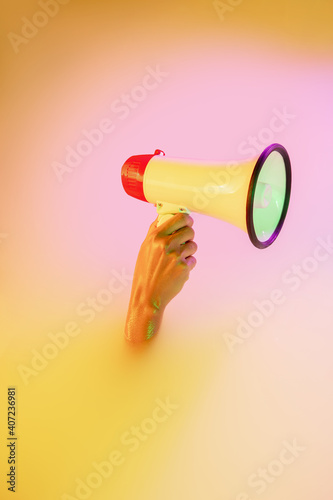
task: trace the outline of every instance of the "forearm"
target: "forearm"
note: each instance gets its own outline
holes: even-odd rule
[[[158,308],[146,302],[136,302],[131,299],[129,306],[125,328],[125,336],[126,340],[132,343],[140,343],[150,339],[157,333],[161,324],[164,310]]]

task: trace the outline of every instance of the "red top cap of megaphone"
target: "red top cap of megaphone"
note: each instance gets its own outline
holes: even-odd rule
[[[164,155],[164,152],[160,150],[156,150],[154,154],[150,155],[139,155],[130,157],[124,164],[121,171],[121,178],[123,187],[126,193],[131,196],[138,199],[143,201],[147,201],[144,194],[143,185],[143,180],[145,171],[147,166],[149,162],[154,156],[159,155]]]

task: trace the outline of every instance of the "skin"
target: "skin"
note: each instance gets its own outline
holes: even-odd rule
[[[178,213],[157,228],[157,219],[152,223],[145,239],[141,246],[138,256],[134,273],[132,288],[125,328],[125,339],[132,344],[141,344],[156,335],[160,327],[166,306],[182,289],[196,263],[196,259],[193,255],[197,250],[197,245],[193,240],[195,234],[192,227],[193,219],[187,214]]]

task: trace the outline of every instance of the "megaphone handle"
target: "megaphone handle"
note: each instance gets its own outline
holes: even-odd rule
[[[189,214],[191,212],[185,207],[174,204],[165,202],[157,202],[156,205],[158,215],[159,213],[158,219],[157,226],[159,226],[169,219],[174,215],[178,213],[185,213]]]

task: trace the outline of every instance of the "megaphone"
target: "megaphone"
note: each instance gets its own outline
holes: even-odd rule
[[[159,214],[158,224],[162,223],[169,217],[179,212],[189,213],[193,211],[223,220],[240,228],[247,233],[253,245],[260,249],[266,248],[274,242],[281,230],[288,210],[291,187],[291,166],[289,156],[285,148],[279,144],[271,144],[257,158],[239,162],[210,162],[166,157],[163,151],[157,149],[154,154],[133,156],[124,163],[121,172],[122,185],[128,195],[155,205]]]

